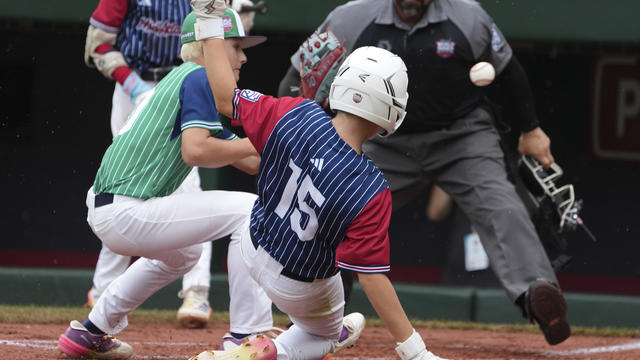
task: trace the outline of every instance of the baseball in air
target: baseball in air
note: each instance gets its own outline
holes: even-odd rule
[[[495,75],[495,69],[490,63],[486,62],[479,62],[473,66],[470,70],[469,74],[471,82],[475,85],[481,87],[489,85],[494,79]]]

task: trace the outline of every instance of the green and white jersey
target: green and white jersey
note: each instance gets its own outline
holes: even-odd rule
[[[192,127],[202,127],[212,131],[212,136],[227,140],[237,139],[235,135],[221,125],[204,68],[192,62],[186,62],[172,71],[161,81],[155,87],[152,95],[136,107],[126,123],[107,150],[103,158],[94,183],[94,192],[118,194],[144,199],[169,195],[179,187],[192,168],[183,161],[181,153],[181,133],[184,129]]]

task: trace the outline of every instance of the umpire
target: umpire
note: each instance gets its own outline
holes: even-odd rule
[[[480,60],[490,62],[496,69],[497,79],[512,105],[517,110],[518,128],[522,129],[518,147],[519,153],[531,155],[547,167],[554,161],[550,151],[550,140],[540,127],[534,108],[533,98],[526,74],[497,26],[476,1],[468,0],[356,0],[337,7],[328,16],[316,31],[331,30],[343,43],[348,51],[366,45],[381,47],[400,55],[407,65],[410,81],[407,115],[402,127],[390,137],[370,139],[364,149],[388,179],[393,195],[394,209],[398,208],[430,182],[436,183],[450,195],[466,214],[479,234],[493,269],[512,302],[521,309],[527,319],[538,324],[549,344],[555,345],[570,337],[570,327],[566,319],[567,306],[552,268],[523,204],[507,176],[499,134],[495,127],[495,118],[486,99],[485,88],[476,87],[469,80],[469,69]],[[291,57],[291,67],[280,85],[279,96],[291,95],[291,86],[299,82],[299,53]]]

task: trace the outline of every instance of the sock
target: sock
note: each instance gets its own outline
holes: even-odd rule
[[[252,334],[245,334],[230,332],[231,335],[236,339],[241,340],[251,335]]]
[[[82,324],[91,334],[98,335],[104,335],[107,334],[98,328],[87,318]]]

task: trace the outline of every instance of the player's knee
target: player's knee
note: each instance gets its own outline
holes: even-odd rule
[[[190,271],[197,264],[202,252],[203,247],[200,243],[189,247],[177,250],[162,260],[167,268],[166,270],[178,274],[183,275]]]

